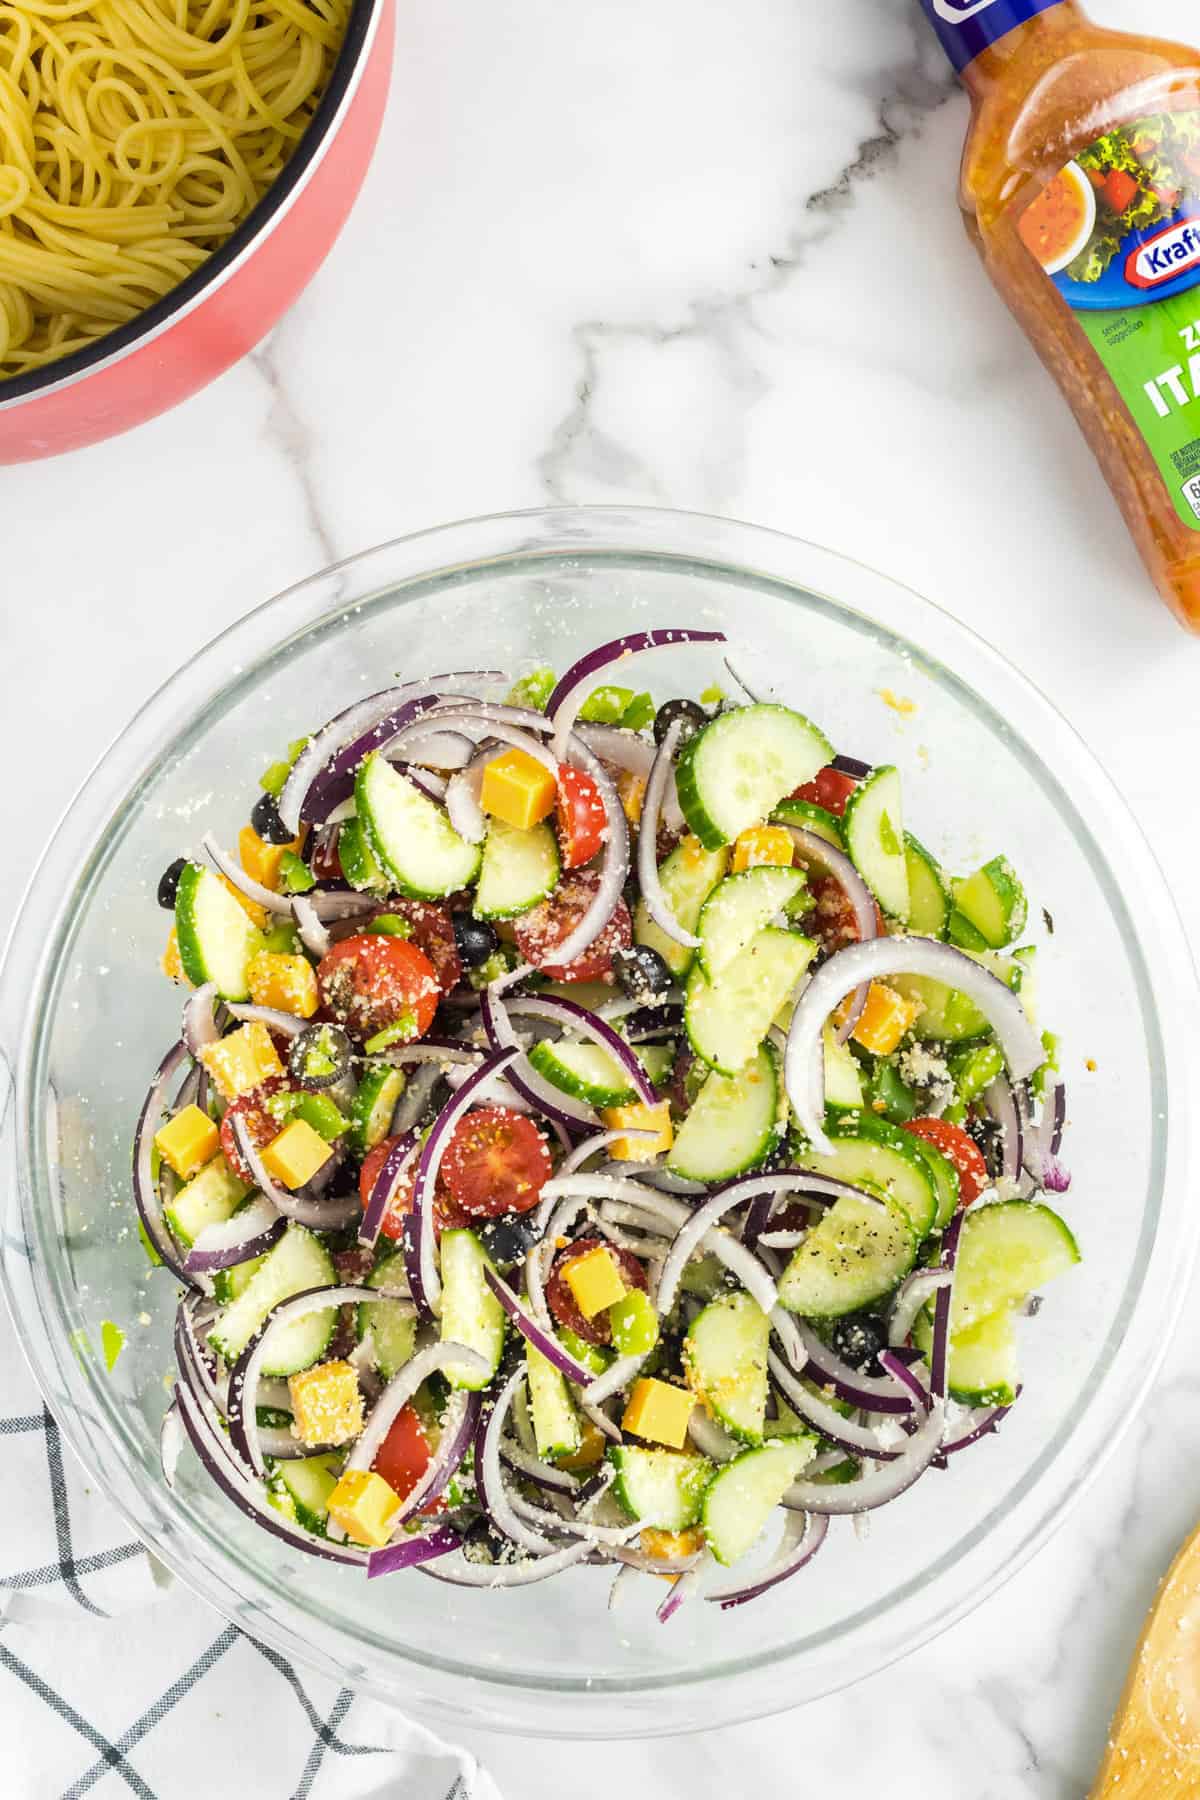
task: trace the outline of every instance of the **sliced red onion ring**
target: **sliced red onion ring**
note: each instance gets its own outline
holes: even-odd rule
[[[226,1002],[226,1009],[238,1022],[263,1024],[273,1033],[290,1038],[297,1035],[306,1028],[308,1021],[295,1015],[281,1010],[249,1003]]]
[[[544,1526],[558,1537],[585,1537],[597,1546],[622,1546],[631,1537],[628,1522],[617,1525],[598,1523],[580,1513],[573,1516],[567,1502],[560,1496],[555,1497],[561,1510],[552,1510],[530,1501],[518,1494],[510,1496],[512,1509],[521,1521],[534,1528]],[[610,1467],[609,1478],[593,1498],[599,1499],[611,1483],[612,1472]]]
[[[336,922],[370,913],[379,905],[378,897],[370,894],[339,888],[324,888],[318,887],[306,896],[318,919],[323,922]]]
[[[878,1377],[858,1370],[840,1358],[803,1319],[795,1319],[795,1324],[805,1360],[802,1365],[798,1358],[792,1367],[820,1386],[831,1388],[844,1401],[869,1411],[905,1414],[912,1412],[911,1402],[890,1378]]]
[[[872,1510],[893,1500],[915,1483],[939,1453],[945,1426],[945,1402],[935,1396],[928,1414],[896,1459],[844,1485],[833,1485],[802,1479],[793,1484],[784,1496],[783,1503],[788,1509],[833,1515],[854,1515]]]
[[[159,1455],[163,1476],[169,1489],[174,1490],[178,1461],[186,1440],[186,1433],[180,1412],[177,1392],[164,1415],[159,1431]]]
[[[540,1326],[508,1285],[489,1265],[485,1265],[484,1272],[486,1280],[493,1293],[522,1335],[555,1367],[571,1381],[582,1388],[587,1388],[593,1380],[593,1373],[569,1353],[552,1333]]]
[[[894,1297],[888,1323],[888,1341],[890,1346],[898,1347],[907,1343],[918,1314],[941,1288],[949,1286],[952,1279],[952,1272],[944,1268],[920,1268],[904,1279]]]
[[[331,941],[327,930],[319,917],[313,901],[307,895],[294,895],[290,903],[295,923],[305,949],[319,961],[328,953]]]
[[[678,716],[669,725],[657,754],[646,786],[638,835],[637,870],[641,896],[653,921],[666,936],[686,948],[696,948],[701,940],[682,926],[673,911],[660,879],[657,856],[657,842],[660,817],[668,783],[674,776],[674,756],[686,721]]]
[[[361,1207],[357,1191],[328,1200],[313,1199],[304,1189],[291,1192],[273,1180],[263,1163],[261,1154],[248,1132],[244,1115],[238,1115],[233,1122],[233,1133],[240,1153],[258,1188],[284,1217],[310,1229],[319,1231],[340,1229],[357,1218]]]
[[[186,1271],[164,1217],[160,1194],[152,1173],[153,1141],[162,1115],[169,1086],[188,1053],[182,1041],[172,1046],[160,1063],[139,1115],[133,1143],[133,1192],[136,1208],[145,1234],[163,1263],[186,1286],[204,1293],[208,1289],[196,1275]]]
[[[268,1346],[267,1339],[274,1326],[292,1323],[318,1312],[328,1312],[343,1305],[367,1303],[379,1299],[378,1290],[356,1284],[309,1289],[280,1301],[270,1311],[235,1363],[230,1375],[228,1413],[230,1437],[234,1447],[260,1479],[266,1476],[256,1417],[260,1376]]]
[[[832,1154],[832,1146],[823,1126],[824,1092],[822,1031],[839,1000],[864,982],[900,974],[923,975],[960,990],[973,1000],[994,1030],[1012,1079],[1023,1080],[1045,1061],[1044,1049],[1016,995],[983,965],[952,946],[922,937],[885,937],[849,946],[829,957],[800,994],[791,1021],[785,1059],[785,1083],[798,1127],[820,1154]]]
[[[631,656],[651,650],[680,644],[705,642],[725,643],[725,636],[722,632],[688,629],[657,629],[626,634],[595,648],[573,663],[556,685],[549,698],[546,710],[554,731],[553,747],[559,760],[564,760],[567,738],[596,675],[616,663],[625,663]]]
[[[398,1101],[390,1125],[390,1135],[401,1135],[409,1130],[423,1118],[433,1092],[441,1076],[441,1066],[432,1063],[418,1064]]]
[[[874,897],[850,858],[817,834],[799,827],[788,827],[803,862],[816,864],[836,881],[852,910],[860,942],[868,942],[879,937],[878,913]],[[852,1034],[864,1011],[870,982],[862,982],[854,991],[846,1016],[837,1029],[836,1041],[843,1045]]]
[[[702,1406],[696,1406],[691,1413],[688,1426],[688,1435],[699,1450],[713,1462],[719,1464],[727,1462],[740,1453],[744,1447],[711,1418]]]
[[[374,1247],[396,1187],[406,1167],[418,1148],[421,1134],[415,1129],[410,1129],[391,1146],[381,1166],[371,1191],[358,1232],[358,1242],[369,1248]]]
[[[519,1096],[533,1109],[547,1118],[570,1128],[580,1125],[596,1127],[599,1121],[594,1109],[560,1092],[541,1077],[529,1065],[510,1020],[507,1005],[500,997],[501,987],[514,984],[517,972],[513,971],[487,987],[481,994],[481,1018],[489,1041],[496,1050],[515,1048],[520,1053],[518,1063],[508,1070],[508,1081]]]
[[[703,1240],[705,1250],[716,1252],[769,1316],[779,1301],[775,1281],[753,1255],[740,1242],[712,1229],[727,1211],[755,1197],[758,1192],[791,1192],[803,1184],[805,1177],[772,1175],[740,1178],[725,1185],[693,1212],[678,1231],[663,1267],[656,1304],[660,1314],[670,1313],[684,1268]]]
[[[185,1267],[194,1274],[211,1274],[222,1269],[233,1267],[264,1253],[284,1234],[285,1221],[268,1196],[259,1195],[226,1220],[212,1223],[202,1228],[185,1257]]]
[[[1008,1405],[972,1409],[951,1428],[952,1435],[948,1435],[941,1447],[940,1455],[947,1457],[959,1453],[997,1430],[1002,1421],[1012,1409],[1013,1402]]]
[[[608,764],[621,769],[644,781],[648,779],[656,758],[656,747],[651,741],[632,730],[586,722],[576,722],[574,730],[592,752]]]
[[[222,850],[210,831],[201,838],[202,847],[217,870],[250,901],[272,914],[291,916],[291,906],[288,899],[253,879],[230,853]]]
[[[429,1505],[443,1493],[459,1469],[476,1433],[482,1407],[482,1396],[476,1391],[455,1390],[448,1400],[436,1449],[419,1480],[405,1497],[395,1519],[396,1526],[403,1524]]]
[[[897,1383],[908,1391],[916,1405],[923,1411],[927,1411],[930,1397],[929,1392],[914,1369],[891,1349],[883,1349],[879,1355],[880,1365]]]
[[[424,1573],[438,1580],[457,1586],[485,1589],[513,1588],[527,1586],[548,1579],[569,1568],[585,1562],[596,1547],[586,1539],[581,1539],[563,1549],[547,1555],[520,1562],[491,1565],[472,1564],[463,1560],[450,1569],[442,1561],[436,1566],[426,1563],[419,1565]]]
[[[1006,1075],[1000,1074],[984,1089],[980,1097],[984,1110],[999,1128],[1001,1155],[1000,1177],[1016,1181],[1020,1178],[1024,1157],[1024,1130],[1021,1112],[1013,1086]]]
[[[606,1051],[628,1076],[640,1099],[650,1106],[657,1105],[659,1096],[639,1058],[621,1035],[595,1012],[566,997],[530,995],[516,997],[503,1004],[510,1017],[530,1016],[550,1021],[572,1030],[589,1039]]]
[[[413,758],[409,766],[423,777],[428,776],[438,797],[444,796],[446,784],[439,771],[459,771],[465,767],[474,755],[477,747],[475,741],[463,731],[443,729],[421,735],[420,754]]]
[[[182,1039],[192,1058],[198,1058],[200,1050],[219,1040],[221,1031],[217,1016],[218,994],[216,983],[209,981],[196,988],[189,996],[183,1008]]]
[[[482,702],[477,710],[472,707],[456,707],[451,715],[455,723],[484,732],[499,744],[505,744],[518,749],[557,776],[558,764],[554,756],[542,741],[527,730],[492,716],[492,709]],[[439,714],[406,730],[398,741],[408,744],[445,728],[445,719]],[[476,747],[471,744],[472,755]],[[492,754],[500,754],[497,748]]]
[[[933,1395],[944,1402],[947,1394],[947,1370],[953,1290],[953,1276],[964,1215],[960,1210],[950,1220],[943,1235],[940,1267],[951,1274],[951,1282],[940,1288],[935,1299],[933,1330],[930,1357],[930,1384]]]
[[[568,1494],[575,1493],[581,1486],[579,1479],[568,1471],[543,1462],[510,1440],[505,1440],[500,1447],[501,1461],[522,1477],[538,1486]]]
[[[445,796],[445,805],[451,825],[460,837],[472,844],[482,843],[487,833],[487,822],[480,803],[484,771],[496,752],[489,746],[477,753],[467,767],[453,776],[447,785]]]
[[[867,1457],[873,1460],[888,1461],[895,1460],[898,1451],[882,1443],[876,1431],[842,1415],[838,1410],[809,1391],[791,1372],[775,1351],[768,1350],[768,1365],[770,1373],[791,1409],[814,1426],[822,1438],[854,1457]]]
[[[582,1141],[563,1160],[556,1172],[556,1179],[561,1179],[582,1169],[584,1163],[611,1144],[623,1138],[646,1138],[656,1135],[650,1132],[628,1129],[601,1131]]]
[[[224,1418],[228,1407],[228,1376],[219,1375],[217,1363],[207,1345],[200,1342],[199,1332],[207,1328],[215,1314],[206,1313],[204,1325],[197,1323],[195,1303],[199,1296],[192,1294],[185,1296],[177,1308],[173,1337],[176,1359],[182,1379]]]
[[[381,1059],[397,1067],[410,1063],[432,1063],[441,1068],[456,1064],[468,1065],[477,1064],[486,1053],[483,1049],[454,1039],[438,1037],[427,1038],[396,1046],[385,1051]]]
[[[671,1588],[656,1609],[656,1619],[661,1624],[667,1624],[686,1602],[698,1594],[702,1583],[705,1558],[702,1554],[697,1556],[692,1565],[673,1582]]]
[[[809,1563],[825,1541],[829,1523],[827,1516],[792,1512],[785,1523],[780,1545],[773,1560],[758,1575],[734,1584],[716,1588],[705,1593],[705,1601],[716,1603],[726,1610],[752,1600],[795,1574]]]
[[[603,1374],[592,1380],[584,1390],[582,1398],[586,1405],[597,1406],[619,1393],[634,1380],[647,1360],[650,1352],[617,1358]]]
[[[365,1429],[351,1450],[346,1465],[347,1469],[370,1469],[379,1450],[398,1414],[430,1375],[455,1365],[464,1365],[484,1376],[489,1367],[478,1351],[449,1340],[436,1343],[419,1352],[404,1365],[385,1387],[367,1421]],[[378,1290],[368,1290],[371,1299],[379,1299]]]
[[[462,1537],[452,1526],[442,1524],[424,1533],[414,1535],[370,1552],[367,1564],[367,1579],[377,1578],[400,1569],[411,1568],[461,1549]]]
[[[1065,1126],[1066,1112],[1065,1086],[1057,1072],[1047,1069],[1041,1101],[1041,1114],[1035,1124],[1029,1117],[1029,1095],[1023,1088],[1017,1097],[1023,1126],[1023,1162],[1025,1168],[1036,1184],[1051,1192],[1066,1192],[1070,1185],[1070,1175],[1057,1159]]]
[[[480,1502],[496,1530],[534,1555],[548,1554],[554,1550],[554,1543],[541,1532],[527,1525],[515,1508],[506,1490],[500,1456],[500,1446],[516,1389],[525,1379],[525,1367],[518,1365],[505,1382],[495,1400],[483,1413],[477,1430],[475,1450],[475,1476]]]

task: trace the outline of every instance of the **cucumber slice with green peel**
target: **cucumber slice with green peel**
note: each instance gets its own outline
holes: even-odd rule
[[[219,1312],[209,1336],[210,1345],[228,1362],[234,1362],[277,1303],[309,1289],[334,1285],[335,1270],[327,1249],[313,1233],[291,1222],[280,1240],[266,1255],[246,1287]],[[264,1346],[263,1375],[284,1377],[306,1368],[319,1359],[331,1341],[337,1321],[337,1308],[329,1308],[271,1328]]]
[[[907,922],[910,930],[918,934],[940,939],[944,939],[954,903],[950,885],[935,858],[911,833],[906,832],[904,839],[909,891],[909,910]]]
[[[825,1156],[805,1147],[795,1156],[795,1164],[873,1191],[882,1191],[901,1208],[918,1240],[932,1231],[938,1211],[938,1196],[932,1175],[915,1137],[870,1113],[840,1115],[828,1122],[833,1151]]]
[[[548,1081],[562,1092],[599,1107],[609,1107],[632,1103],[637,1097],[637,1091],[628,1073],[607,1050],[593,1043],[544,1039],[532,1046],[529,1052],[529,1063]]]
[[[361,824],[357,817],[350,817],[343,824],[337,841],[338,855],[344,876],[351,886],[360,891],[386,891],[387,880],[367,841]]]
[[[814,1454],[809,1440],[793,1438],[748,1450],[722,1466],[709,1483],[702,1502],[701,1517],[708,1548],[719,1563],[728,1566],[735,1563],[754,1546],[770,1516]]]
[[[950,933],[955,942],[963,942],[955,933],[961,919],[980,942],[965,941],[964,947],[974,949],[1002,949],[1017,941],[1025,929],[1029,907],[1024,889],[1007,857],[999,856],[992,859],[973,875],[953,883],[955,916]]]
[[[727,849],[707,850],[694,836],[688,836],[659,866],[659,879],[669,907],[683,930],[694,935],[701,909],[714,888],[724,879],[728,869],[729,853]],[[652,919],[645,901],[640,899],[634,915],[634,942],[659,952],[676,979],[687,975],[695,959],[695,950],[669,937]]]
[[[882,1195],[877,1201],[845,1195],[830,1208],[797,1247],[779,1283],[779,1302],[787,1309],[807,1317],[836,1317],[862,1309],[891,1293],[916,1262],[919,1241],[904,1211],[896,1202]]]
[[[699,1520],[704,1493],[715,1467],[703,1456],[675,1450],[648,1448],[628,1444],[611,1447],[606,1454],[614,1472],[613,1497],[625,1513],[650,1528],[679,1533]]]
[[[175,922],[180,958],[185,974],[194,987],[212,981],[224,999],[239,1001],[249,998],[248,968],[251,958],[263,948],[263,936],[221,878],[212,871],[194,863],[187,863],[180,875],[175,906]]]
[[[219,1304],[224,1305],[236,1298],[245,1290],[265,1259],[265,1253],[226,1269],[217,1271],[213,1275],[214,1297]]]
[[[726,877],[710,895],[701,909],[697,930],[700,940],[697,960],[710,983],[717,983],[725,970],[739,958],[757,936],[807,885],[803,870],[772,866],[760,866]]]
[[[481,858],[479,847],[467,843],[453,830],[445,813],[377,753],[370,754],[359,768],[355,783],[356,808],[368,845],[392,886],[409,898],[439,899],[472,883],[478,871]]]
[[[271,1486],[280,1489],[290,1502],[291,1514],[302,1528],[319,1535],[324,1535],[328,1513],[328,1502],[339,1478],[341,1459],[335,1455],[327,1453],[316,1457],[283,1460],[277,1464]]]
[[[922,1011],[910,1028],[912,1036],[922,1041],[963,1042],[990,1035],[991,1027],[985,1016],[964,993],[932,978],[908,974],[889,976],[889,984],[908,998],[921,1001]],[[1016,960],[988,951],[977,955],[976,959],[1012,988],[1018,989],[1020,980]]]
[[[721,1295],[701,1311],[693,1321],[684,1341],[683,1359],[687,1382],[712,1417],[742,1443],[757,1444],[763,1441],[768,1385],[767,1353],[770,1334],[770,1320],[749,1294],[740,1291]]]
[[[572,1454],[579,1449],[582,1439],[579,1419],[564,1375],[532,1345],[525,1345],[526,1367],[530,1406],[538,1455],[543,1458]]]
[[[636,1045],[636,1053],[652,1083],[659,1091],[669,1084],[673,1074],[677,1051],[674,1042],[658,1044]]]
[[[886,913],[901,922],[907,922],[911,905],[899,773],[893,766],[876,767],[848,799],[843,824],[847,847],[853,862]]]
[[[385,1380],[389,1380],[411,1359],[415,1347],[417,1324],[415,1307],[410,1299],[386,1298],[379,1301],[360,1304],[357,1309],[356,1327],[358,1340],[362,1342],[370,1331],[376,1367]],[[408,1291],[403,1252],[396,1252],[379,1263],[367,1278],[366,1286],[382,1288],[393,1286]]]
[[[443,1286],[441,1329],[442,1341],[461,1344],[483,1356],[487,1369],[481,1373],[464,1364],[447,1365],[444,1372],[452,1387],[474,1391],[486,1387],[499,1366],[504,1344],[506,1314],[485,1279],[485,1269],[494,1268],[475,1232],[467,1229],[443,1230],[440,1243],[440,1261]]]
[[[679,802],[690,829],[707,849],[714,850],[733,841],[742,831],[766,818],[783,798],[814,777],[832,758],[833,748],[818,729],[801,714],[772,702],[724,711],[687,742],[678,761],[677,782]]]
[[[787,797],[777,805],[771,815],[772,822],[795,826],[823,839],[839,850],[845,850],[845,840],[841,820],[834,814],[814,803]]]
[[[836,1111],[860,1111],[865,1099],[859,1063],[847,1045],[838,1043],[833,1026],[827,1023],[823,1031],[825,1096],[826,1106]]]
[[[685,1001],[685,1027],[691,1047],[700,1058],[724,1074],[737,1074],[751,1062],[780,1008],[788,1000],[816,953],[816,942],[797,933],[769,927],[760,932],[736,963],[724,971],[719,981],[710,984],[697,963],[688,978]]]
[[[947,925],[946,937],[957,947],[976,954],[988,949],[987,940],[962,912],[955,908],[951,912]]]
[[[1003,1309],[1021,1305],[1033,1292],[1081,1261],[1077,1242],[1062,1217],[1044,1204],[1027,1201],[1006,1201],[975,1208],[965,1215],[957,1255],[951,1325],[954,1334]]]
[[[364,1156],[388,1136],[396,1107],[407,1086],[407,1077],[402,1070],[385,1064],[373,1065],[368,1064],[363,1071],[350,1111],[350,1129],[349,1144],[355,1155]]]
[[[223,1222],[233,1216],[250,1192],[250,1185],[244,1182],[234,1173],[223,1155],[218,1154],[178,1191],[172,1201],[164,1207],[164,1214],[174,1235],[184,1247],[190,1247],[201,1230],[210,1224]]]
[[[1010,1308],[979,1320],[975,1325],[950,1335],[947,1360],[947,1381],[951,1398],[965,1406],[1011,1405],[1016,1399],[1019,1379],[1015,1316]],[[933,1329],[928,1310],[923,1310],[914,1323],[913,1344],[928,1358],[932,1347]]]
[[[759,1165],[783,1135],[784,1119],[781,1115],[782,1094],[774,1048],[764,1043],[746,1068],[734,1077],[711,1071],[679,1128],[667,1160],[667,1168],[679,1175],[706,1183],[729,1178]]]
[[[1038,971],[1037,946],[1026,946],[1013,952],[1011,959],[1013,985],[1020,996],[1022,1007],[1031,1025],[1037,1030]]]
[[[932,1228],[937,1231],[944,1229],[958,1209],[961,1192],[959,1172],[951,1160],[926,1139],[914,1133],[904,1134],[925,1164],[933,1186],[936,1202],[936,1213]]]
[[[527,830],[518,829],[494,817],[488,824],[473,907],[474,916],[487,920],[503,920],[517,917],[537,905],[553,891],[560,876],[560,859],[554,831],[545,821]]]

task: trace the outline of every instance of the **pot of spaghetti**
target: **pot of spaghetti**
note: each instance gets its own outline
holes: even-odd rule
[[[0,6],[0,465],[45,457],[100,441],[165,411],[206,384],[254,347],[303,289],[333,244],[365,176],[385,108],[393,51],[395,0],[108,0],[18,0]]]

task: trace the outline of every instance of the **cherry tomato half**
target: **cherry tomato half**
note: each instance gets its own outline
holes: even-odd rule
[[[953,1164],[959,1175],[961,1206],[971,1205],[991,1183],[984,1156],[969,1134],[953,1122],[937,1118],[920,1118],[905,1124],[902,1128],[930,1143]]]
[[[573,1261],[598,1248],[607,1249],[619,1268],[627,1287],[649,1288],[645,1268],[636,1255],[597,1236],[579,1238],[556,1255],[546,1289],[546,1300],[552,1314],[560,1324],[588,1342],[602,1346],[611,1342],[611,1327],[607,1312],[604,1308],[589,1320],[583,1315],[565,1278],[565,1272]]]
[[[814,779],[801,785],[790,797],[819,806],[838,817],[844,814],[847,802],[857,786],[855,779],[830,765],[826,765]]]
[[[372,1466],[403,1500],[408,1496],[426,1471],[433,1453],[425,1428],[414,1406],[410,1403],[401,1408],[376,1454]],[[431,1512],[441,1511],[446,1503],[444,1497],[439,1497],[421,1510]]]
[[[607,818],[598,787],[592,778],[582,771],[564,764],[559,766],[556,809],[556,818],[560,851],[564,868],[571,870],[591,861],[603,845]]]
[[[840,883],[833,876],[812,870],[808,877],[808,888],[814,904],[804,918],[804,929],[810,935],[816,937],[825,952],[831,954],[859,940],[859,930],[853,907]],[[882,915],[876,906],[878,934],[882,936],[885,930]]]
[[[415,1158],[397,1184],[381,1225],[381,1233],[393,1241],[401,1240],[403,1234],[404,1220],[412,1210]],[[472,1219],[452,1198],[440,1174],[434,1193],[433,1213],[435,1233],[469,1225]],[[359,1187],[361,1202],[365,1212],[373,1188],[388,1153],[399,1140],[395,1137],[387,1137],[366,1155],[360,1172]]]
[[[411,926],[411,936],[408,940],[429,959],[443,995],[448,993],[462,980],[462,970],[450,910],[447,905],[402,898],[398,898],[379,905],[377,914],[392,914],[402,918]]]
[[[254,1177],[241,1155],[234,1133],[234,1120],[241,1118],[255,1148],[261,1150],[280,1134],[282,1127],[279,1118],[269,1111],[265,1103],[271,1096],[287,1090],[290,1085],[284,1077],[272,1076],[257,1087],[235,1098],[227,1107],[220,1126],[220,1144],[227,1163],[241,1181],[254,1185]]]
[[[1112,212],[1119,215],[1124,213],[1133,203],[1139,192],[1138,182],[1128,171],[1114,169],[1107,173],[1102,191],[1106,202]]]
[[[606,926],[589,947],[568,966],[554,964],[554,954],[584,916],[598,889],[600,877],[595,871],[585,870],[568,875],[551,896],[514,922],[515,940],[522,957],[553,979],[564,981],[595,981],[611,974],[613,953],[632,944],[632,918],[624,900],[620,900]]]
[[[528,1211],[539,1202],[543,1186],[553,1172],[547,1140],[532,1119],[508,1108],[483,1108],[467,1113],[457,1124],[442,1159],[441,1174],[454,1201],[471,1217],[496,1217],[506,1213]]]
[[[410,1016],[414,1024],[407,1037],[420,1038],[430,1027],[442,992],[431,960],[411,941],[387,935],[354,935],[333,946],[317,967],[317,977],[321,1000],[331,1017],[352,1036],[364,1041]]]

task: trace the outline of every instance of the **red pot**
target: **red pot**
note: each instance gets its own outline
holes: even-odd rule
[[[95,345],[37,371],[0,382],[0,465],[32,460],[95,443],[159,415],[201,388],[254,348],[300,294],[330,250],[362,185],[379,133],[388,94],[394,50],[395,0],[357,0],[329,89],[289,164],[245,223],[203,267],[133,321],[101,338]]]

